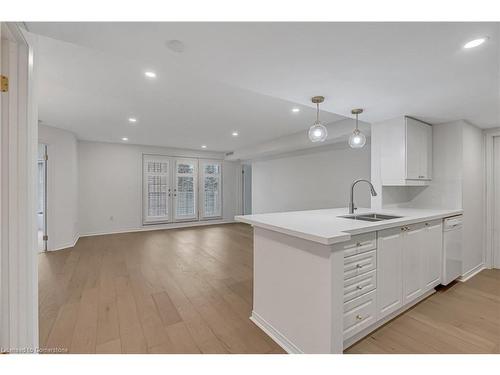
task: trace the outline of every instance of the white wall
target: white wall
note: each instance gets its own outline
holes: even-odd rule
[[[44,143],[48,145],[48,155],[49,159],[47,165],[48,171],[47,210],[48,250],[55,250],[73,246],[78,237],[78,192],[79,188],[78,179],[78,169],[77,140],[73,133],[49,126],[39,125],[38,134],[39,142]]]
[[[85,235],[138,230],[144,229],[142,222],[142,153],[189,157],[199,157],[221,159],[223,155],[219,153],[210,153],[144,146],[81,141],[78,144],[79,153],[80,187],[79,205],[80,209],[80,234]],[[223,220],[232,221],[235,215],[241,213],[241,163],[224,161],[223,166]],[[147,229],[173,227],[171,225],[146,226]]]
[[[267,160],[257,161],[252,162],[252,213],[259,213],[339,207],[348,207],[350,184],[356,179],[361,178],[370,179],[370,147],[368,143],[363,149],[359,150],[350,149],[346,144],[340,143]],[[368,187],[364,184],[359,184],[355,189],[355,202],[360,207],[370,207],[370,196]]]
[[[485,245],[484,241],[485,229],[485,165],[484,136],[481,130],[467,123],[463,123],[463,190],[462,195],[464,214],[464,234],[463,238],[464,252],[464,259],[463,270],[465,274],[484,264],[485,260]]]

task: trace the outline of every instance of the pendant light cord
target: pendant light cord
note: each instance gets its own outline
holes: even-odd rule
[[[358,130],[358,114],[356,114],[356,130]]]
[[[316,123],[319,123],[319,103],[315,103],[317,104],[317,119]]]

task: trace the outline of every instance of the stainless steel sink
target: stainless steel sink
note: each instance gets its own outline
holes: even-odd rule
[[[339,217],[348,219],[375,222],[394,219],[399,218],[401,218],[401,216],[396,216],[383,214],[375,213],[368,213],[364,214],[355,215],[349,215],[339,216]]]

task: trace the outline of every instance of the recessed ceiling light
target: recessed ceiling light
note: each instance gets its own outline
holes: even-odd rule
[[[206,149],[208,147],[205,145],[201,145],[201,146],[202,149]]]
[[[143,74],[148,78],[156,78],[156,73],[152,71],[147,71]]]
[[[294,113],[296,113],[300,112],[300,108],[293,108],[292,111]]]
[[[240,134],[236,131],[233,131],[232,134],[233,137],[236,137]]]
[[[483,37],[481,38],[475,39],[468,42],[463,46],[463,48],[468,49],[476,47],[482,45],[486,40],[487,42],[488,37]]]
[[[136,123],[137,121],[137,119],[133,117],[131,117],[127,120],[131,123]]]
[[[126,137],[122,137],[121,140],[124,141],[128,141],[128,138]]]

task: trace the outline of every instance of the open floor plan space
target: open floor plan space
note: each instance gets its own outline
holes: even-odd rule
[[[81,238],[74,248],[40,255],[40,283],[39,288],[40,344],[42,348],[66,350],[75,353],[285,353],[280,347],[248,319],[252,304],[252,232],[249,226],[241,224],[143,232]]]
[[[40,346],[46,348],[57,348],[76,353],[285,353],[278,345],[248,319],[252,310],[253,260],[252,228],[242,223],[207,227],[152,231],[82,238],[74,248],[40,255]],[[459,282],[444,288],[347,349],[345,353],[500,353],[500,270],[485,270],[464,283]]]

